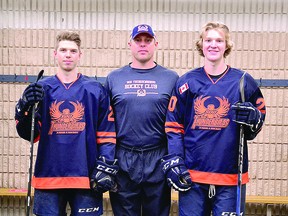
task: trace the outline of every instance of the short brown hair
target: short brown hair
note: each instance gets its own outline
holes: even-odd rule
[[[225,33],[226,51],[224,53],[224,58],[229,55],[232,50],[233,44],[233,43],[230,39],[230,33],[229,29],[225,24],[218,22],[208,22],[202,27],[202,31],[201,31],[199,40],[196,43],[196,48],[200,55],[200,56],[204,57],[203,50],[203,40],[204,34],[208,31],[212,29],[216,29],[221,30]]]
[[[80,35],[76,32],[70,31],[63,31],[65,32],[61,32],[56,36],[56,40],[55,49],[57,49],[60,41],[64,41],[65,40],[70,41],[74,41],[77,45],[80,51],[81,43]]]

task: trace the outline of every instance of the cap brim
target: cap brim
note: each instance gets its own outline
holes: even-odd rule
[[[139,35],[144,34],[148,35],[153,38],[156,36],[154,35],[149,34],[151,33],[145,32],[139,32],[133,36],[132,39],[133,39]]]

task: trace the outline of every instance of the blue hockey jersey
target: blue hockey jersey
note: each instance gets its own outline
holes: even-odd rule
[[[169,104],[169,108],[165,125],[168,138],[168,144],[169,154],[175,154],[184,158],[185,163],[190,172],[191,177],[194,182],[219,185],[237,185],[238,160],[239,144],[239,125],[232,120],[232,116],[231,105],[241,102],[239,82],[244,72],[234,68],[229,68],[221,77],[214,80],[206,73],[203,67],[188,72],[178,80]],[[255,81],[247,72],[244,77],[244,89],[246,101],[250,102],[260,110],[262,123],[264,120],[266,111],[265,104],[262,94]],[[248,162],[247,139],[253,139],[261,128],[253,132],[245,127],[244,161],[243,164],[243,183],[248,183]]]
[[[167,140],[164,127],[168,103],[172,93],[172,90],[178,77],[177,73],[158,65],[150,69],[136,69],[127,65],[110,73],[107,77],[105,86],[110,94],[111,102],[114,111],[117,137],[117,144],[129,147],[142,148],[147,148],[167,145]]]
[[[115,133],[114,121],[111,117],[111,112],[108,94],[104,87],[94,79],[78,74],[78,79],[69,85],[62,83],[57,76],[49,77],[39,81],[43,86],[45,92],[43,101],[39,103],[37,115],[38,124],[36,126],[36,134],[39,134],[35,141],[39,139],[37,156],[32,184],[34,188],[41,189],[74,188],[90,188],[90,184],[89,177],[93,170],[96,161],[101,154],[108,159],[113,160],[115,155],[116,134]],[[18,122],[17,127],[18,131],[23,129]]]

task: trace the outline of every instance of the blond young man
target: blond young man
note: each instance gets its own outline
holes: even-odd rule
[[[256,82],[248,73],[231,67],[225,63],[225,57],[231,52],[232,46],[229,29],[226,25],[218,22],[209,22],[203,27],[196,45],[200,55],[204,58],[204,66],[192,70],[183,75],[177,82],[172,95],[165,125],[168,138],[168,144],[169,154],[163,158],[162,166],[168,180],[173,187],[179,191],[179,216],[210,216],[211,212],[215,215],[236,215],[238,168],[240,125],[243,125],[245,134],[244,138],[243,167],[241,198],[241,215],[245,215],[245,200],[246,184],[248,180],[248,159],[247,140],[253,140],[261,129],[265,118],[266,110],[263,96]]]

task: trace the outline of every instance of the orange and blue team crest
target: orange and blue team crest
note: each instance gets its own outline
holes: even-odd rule
[[[85,128],[85,122],[80,122],[83,118],[85,108],[82,103],[78,102],[69,101],[69,103],[73,105],[74,109],[72,112],[71,110],[66,108],[61,111],[60,110],[60,106],[66,101],[61,101],[59,102],[55,101],[50,105],[51,126],[48,134],[51,135],[55,132],[55,133],[60,134],[75,134],[80,132],[84,130]]]
[[[223,96],[222,98],[218,97],[214,97],[219,101],[219,105],[217,108],[214,103],[209,103],[210,96],[202,97],[204,96],[200,96],[198,97],[197,97],[194,103],[194,107],[195,113],[192,129],[195,129],[196,127],[200,129],[215,130],[220,130],[227,127],[229,125],[230,119],[225,117],[228,113],[230,108],[230,104],[228,100],[228,99]],[[206,100],[208,103],[206,106],[205,103]]]

